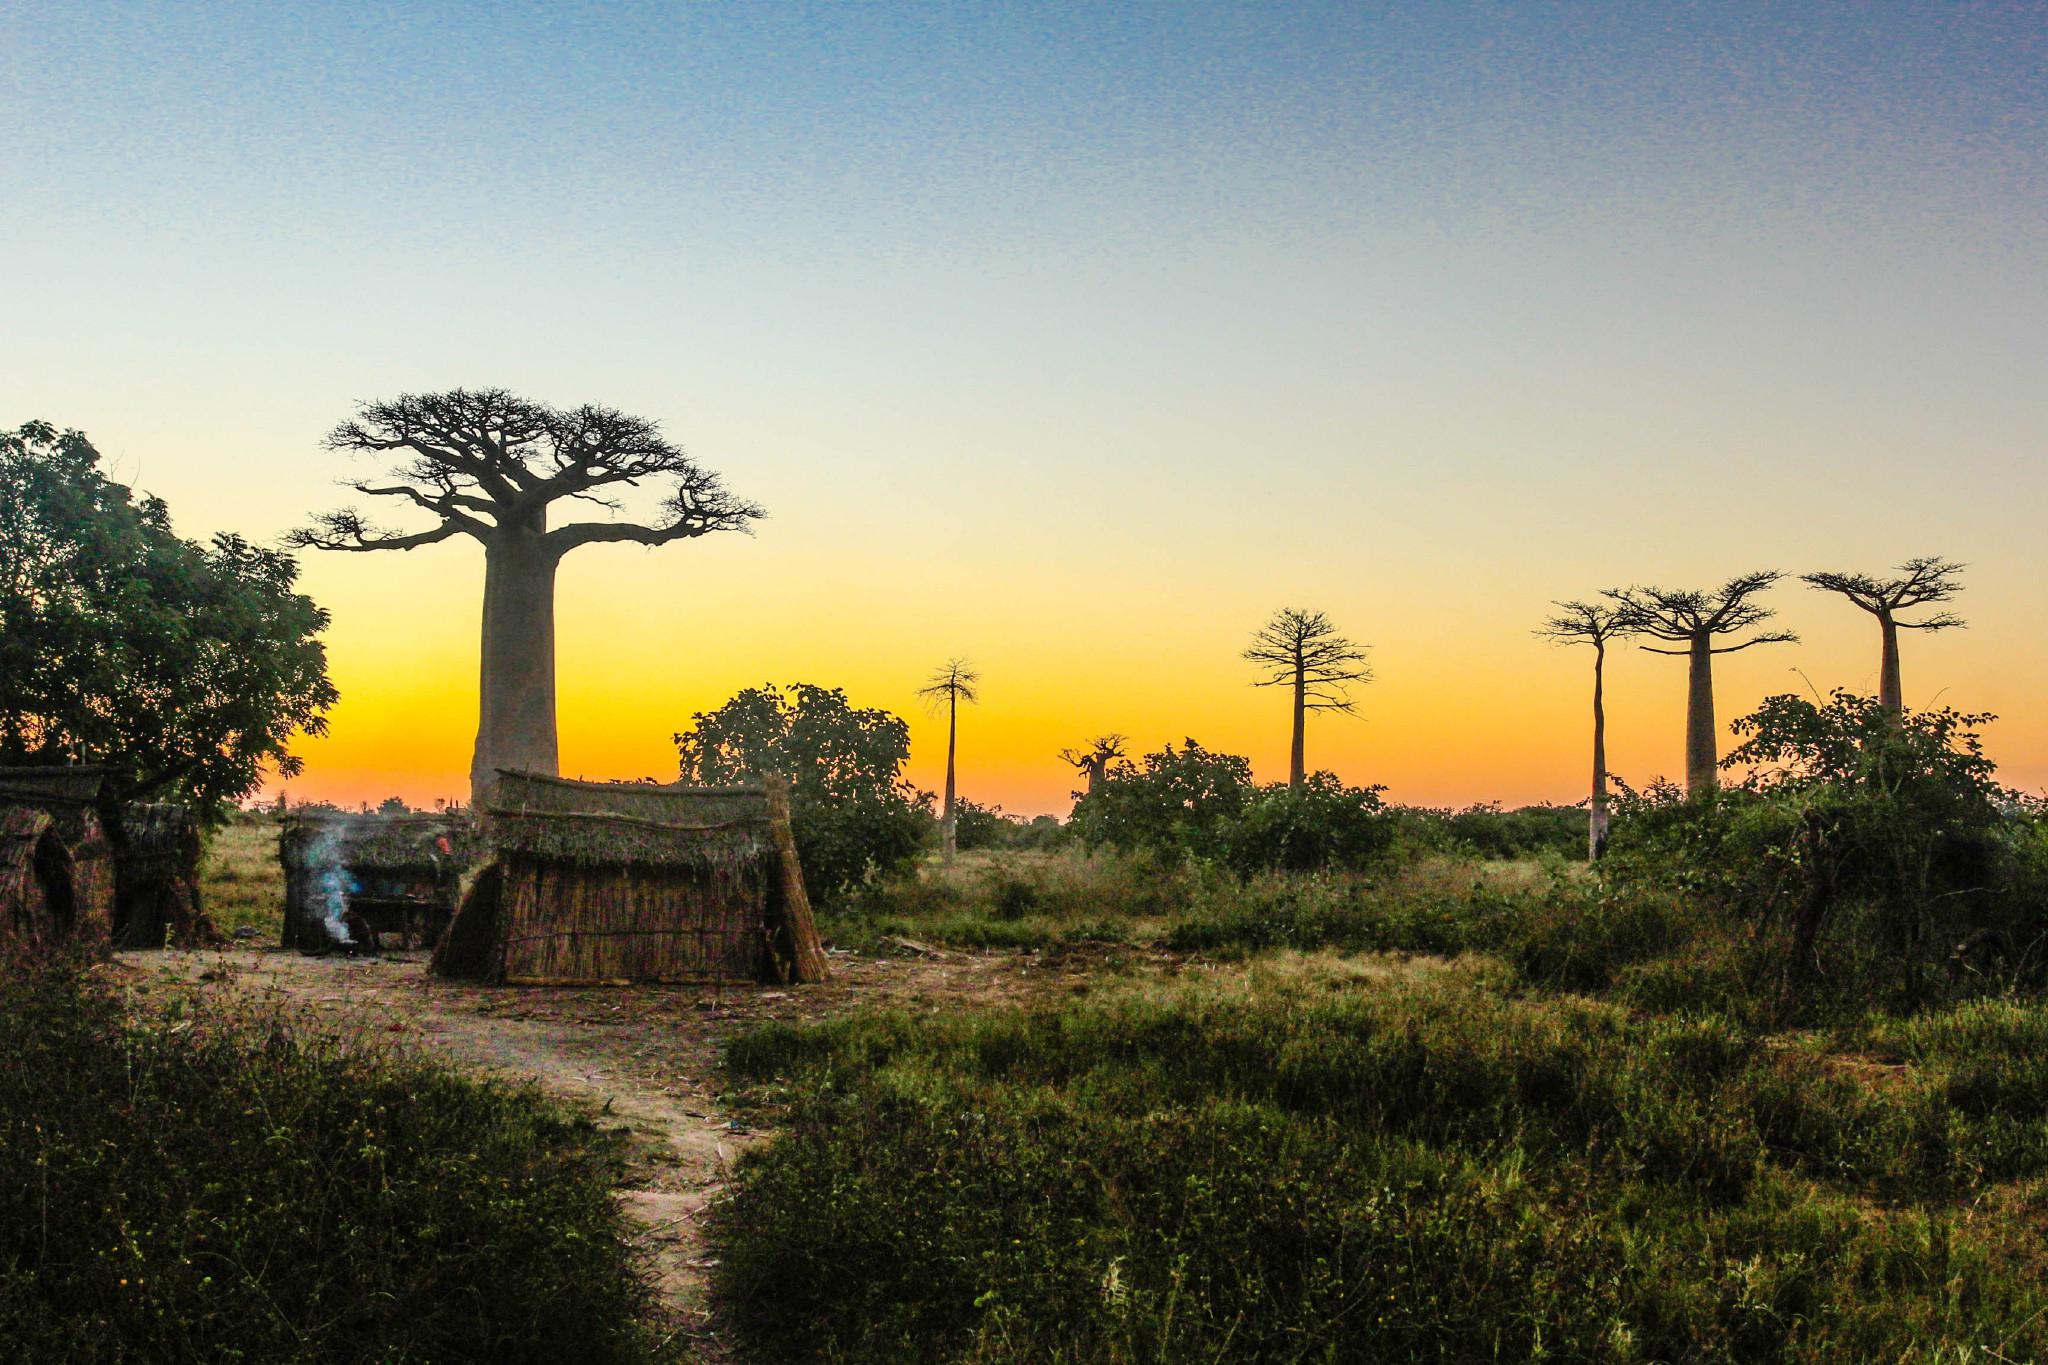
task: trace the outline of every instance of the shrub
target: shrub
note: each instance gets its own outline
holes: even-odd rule
[[[712,712],[694,714],[690,730],[676,734],[682,780],[712,785],[758,780],[762,774],[781,774],[792,782],[792,829],[810,896],[826,905],[871,876],[897,874],[914,864],[930,824],[930,795],[918,792],[900,776],[909,754],[908,728],[901,718],[881,708],[853,708],[842,690],[798,683],[786,693],[775,685],[746,689]]]
[[[0,1335],[16,1358],[313,1361],[400,1359],[537,1361],[642,1359],[646,1353],[635,1317],[644,1305],[610,1194],[616,1165],[594,1130],[523,1093],[340,1045],[266,1019],[238,1019],[204,1007],[150,1027],[130,1026],[111,992],[66,968],[0,976],[0,1261]]]
[[[1259,790],[1237,816],[1221,825],[1217,849],[1224,864],[1241,873],[1271,870],[1301,872],[1331,867],[1364,868],[1384,860],[1394,844],[1394,823],[1384,815],[1383,787],[1348,788],[1329,772],[1317,772],[1298,790],[1279,783]]]

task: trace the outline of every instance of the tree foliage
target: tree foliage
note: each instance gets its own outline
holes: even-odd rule
[[[1249,759],[1206,749],[1191,737],[1178,749],[1169,741],[1161,751],[1144,755],[1137,765],[1121,759],[1109,768],[1098,790],[1079,799],[1069,822],[1084,844],[1134,850],[1167,851],[1205,857],[1217,854],[1225,825],[1241,814],[1253,790]]]
[[[1240,873],[1267,871],[1307,872],[1329,867],[1364,868],[1389,855],[1399,832],[1396,822],[1386,813],[1382,786],[1350,787],[1326,770],[1311,774],[1300,787],[1278,784],[1262,788],[1249,800],[1238,817],[1224,826],[1221,847],[1222,861]]]
[[[874,873],[898,872],[914,862],[930,820],[930,795],[917,792],[901,775],[910,752],[907,723],[886,709],[853,707],[842,690],[798,682],[786,690],[773,684],[743,690],[717,709],[693,714],[689,730],[676,734],[682,780],[711,786],[753,781],[773,772],[789,778],[792,790],[792,825],[809,892],[826,903]]]
[[[336,701],[318,636],[327,614],[294,589],[298,566],[286,555],[222,533],[203,545],[177,538],[163,500],[133,494],[101,473],[98,453],[83,434],[33,422],[0,437],[0,763],[104,763],[114,769],[109,798],[177,795],[212,819],[259,784],[265,766],[289,778],[304,766],[288,747],[295,735],[325,733],[324,713]]]

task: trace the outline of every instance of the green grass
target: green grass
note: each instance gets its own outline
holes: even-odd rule
[[[0,1354],[40,1361],[634,1361],[649,1357],[640,1322],[645,1302],[610,1192],[619,1166],[614,1139],[528,1093],[472,1080],[268,1018],[233,1015],[199,1002],[135,1024],[120,999],[85,973],[13,965],[0,981]]]
[[[2035,1006],[1971,1004],[1909,1020],[1868,1020],[1827,1033],[1763,1033],[1721,1014],[1648,1015],[1617,1002],[1527,991],[1504,963],[1426,969],[1282,954],[1239,968],[1114,987],[1058,1008],[932,1020],[885,1014],[765,1028],[732,1044],[725,1062],[735,1082],[788,1109],[788,1135],[741,1162],[736,1195],[717,1216],[721,1287],[750,1341],[768,1357],[889,1361],[1898,1360],[2030,1359],[2048,1350],[2048,1046],[2048,1016]]]
[[[280,827],[274,819],[257,815],[232,821],[211,833],[200,867],[200,900],[215,926],[226,935],[241,927],[254,929],[258,942],[278,942],[283,922],[284,879],[278,852]]]

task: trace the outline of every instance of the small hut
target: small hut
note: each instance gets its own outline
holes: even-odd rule
[[[443,975],[507,984],[703,983],[721,981],[820,982],[827,973],[790,831],[787,784],[774,777],[762,785],[710,788],[577,781],[503,770],[481,829],[485,859],[434,959],[434,970]]]
[[[178,948],[221,942],[221,936],[203,910],[199,887],[199,866],[204,845],[197,815],[189,806],[172,803],[130,803],[110,811],[116,882],[113,934],[115,945],[126,948],[162,948],[167,936]]]
[[[453,913],[462,875],[471,861],[474,840],[466,820],[443,815],[297,814],[284,820],[279,851],[286,881],[282,945],[309,953],[376,951],[392,938],[405,947],[437,943]]]
[[[80,943],[98,951],[108,946],[114,901],[114,874],[111,850],[95,809],[105,769],[79,766],[0,767],[0,815],[5,818],[6,872],[0,875],[0,931],[40,951],[64,942]]]

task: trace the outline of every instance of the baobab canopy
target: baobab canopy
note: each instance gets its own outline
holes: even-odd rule
[[[347,483],[360,496],[393,500],[401,510],[430,517],[431,524],[416,530],[378,525],[355,507],[322,513],[287,539],[296,546],[345,551],[406,550],[466,535],[482,543],[486,554],[478,733],[471,774],[473,796],[481,801],[501,767],[552,775],[559,771],[555,722],[553,598],[556,567],[564,554],[583,545],[608,542],[655,546],[725,530],[747,530],[764,510],[728,492],[718,475],[701,467],[664,436],[655,422],[595,405],[561,410],[498,390],[456,390],[364,404],[355,419],[338,425],[325,440],[329,449],[381,459],[384,472]],[[571,499],[621,514],[627,488],[651,494],[659,503],[645,525],[626,519],[574,521],[551,527],[550,508]]]

